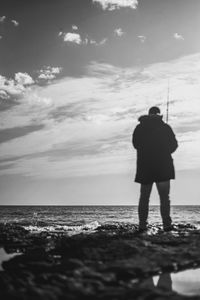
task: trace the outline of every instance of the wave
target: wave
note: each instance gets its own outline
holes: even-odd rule
[[[89,231],[90,232],[96,229],[100,226],[101,226],[99,222],[98,221],[94,221],[83,225],[49,225],[43,226],[33,225],[23,226],[23,228],[31,232],[39,233],[42,232],[65,232],[70,234],[71,235]]]

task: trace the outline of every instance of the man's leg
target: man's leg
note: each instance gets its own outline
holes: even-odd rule
[[[145,230],[147,225],[147,221],[149,208],[149,202],[150,194],[152,189],[152,185],[154,184],[141,184],[140,195],[138,210],[139,220],[139,228]]]
[[[170,215],[170,201],[169,197],[170,187],[170,181],[167,181],[163,182],[157,182],[156,184],[160,198],[160,210],[163,223],[164,230],[170,228],[172,221]]]

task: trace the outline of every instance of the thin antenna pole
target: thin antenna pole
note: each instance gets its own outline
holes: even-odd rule
[[[170,89],[169,79],[168,80],[167,96],[167,102],[166,117],[166,123],[168,123],[169,115],[169,103]]]

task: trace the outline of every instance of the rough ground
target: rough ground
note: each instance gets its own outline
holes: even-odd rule
[[[137,234],[137,225],[126,225],[122,224],[102,226],[92,233],[78,235],[70,237],[60,232],[55,233],[45,232],[38,234],[31,233],[16,224],[2,225],[0,227],[0,245],[9,253],[19,252],[22,254],[2,263],[3,271],[0,271],[0,299],[40,299],[45,300],[68,299],[96,299],[117,300],[128,299],[132,300],[163,299],[200,299],[200,296],[187,297],[179,295],[163,286],[156,288],[150,284],[144,284],[147,278],[151,283],[151,276],[173,271],[177,271],[200,266],[200,231],[193,226],[177,224],[173,233],[164,233],[159,226],[149,226],[149,234]]]

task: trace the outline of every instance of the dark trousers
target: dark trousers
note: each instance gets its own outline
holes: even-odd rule
[[[163,182],[157,182],[156,185],[159,194],[160,200],[160,211],[163,223],[163,227],[165,228],[171,225],[172,221],[170,215],[170,201],[169,197],[170,187],[170,181],[167,181]],[[141,184],[140,196],[138,209],[139,221],[139,226],[141,229],[145,229],[147,224],[148,215],[149,209],[149,201],[153,183],[151,184]]]

